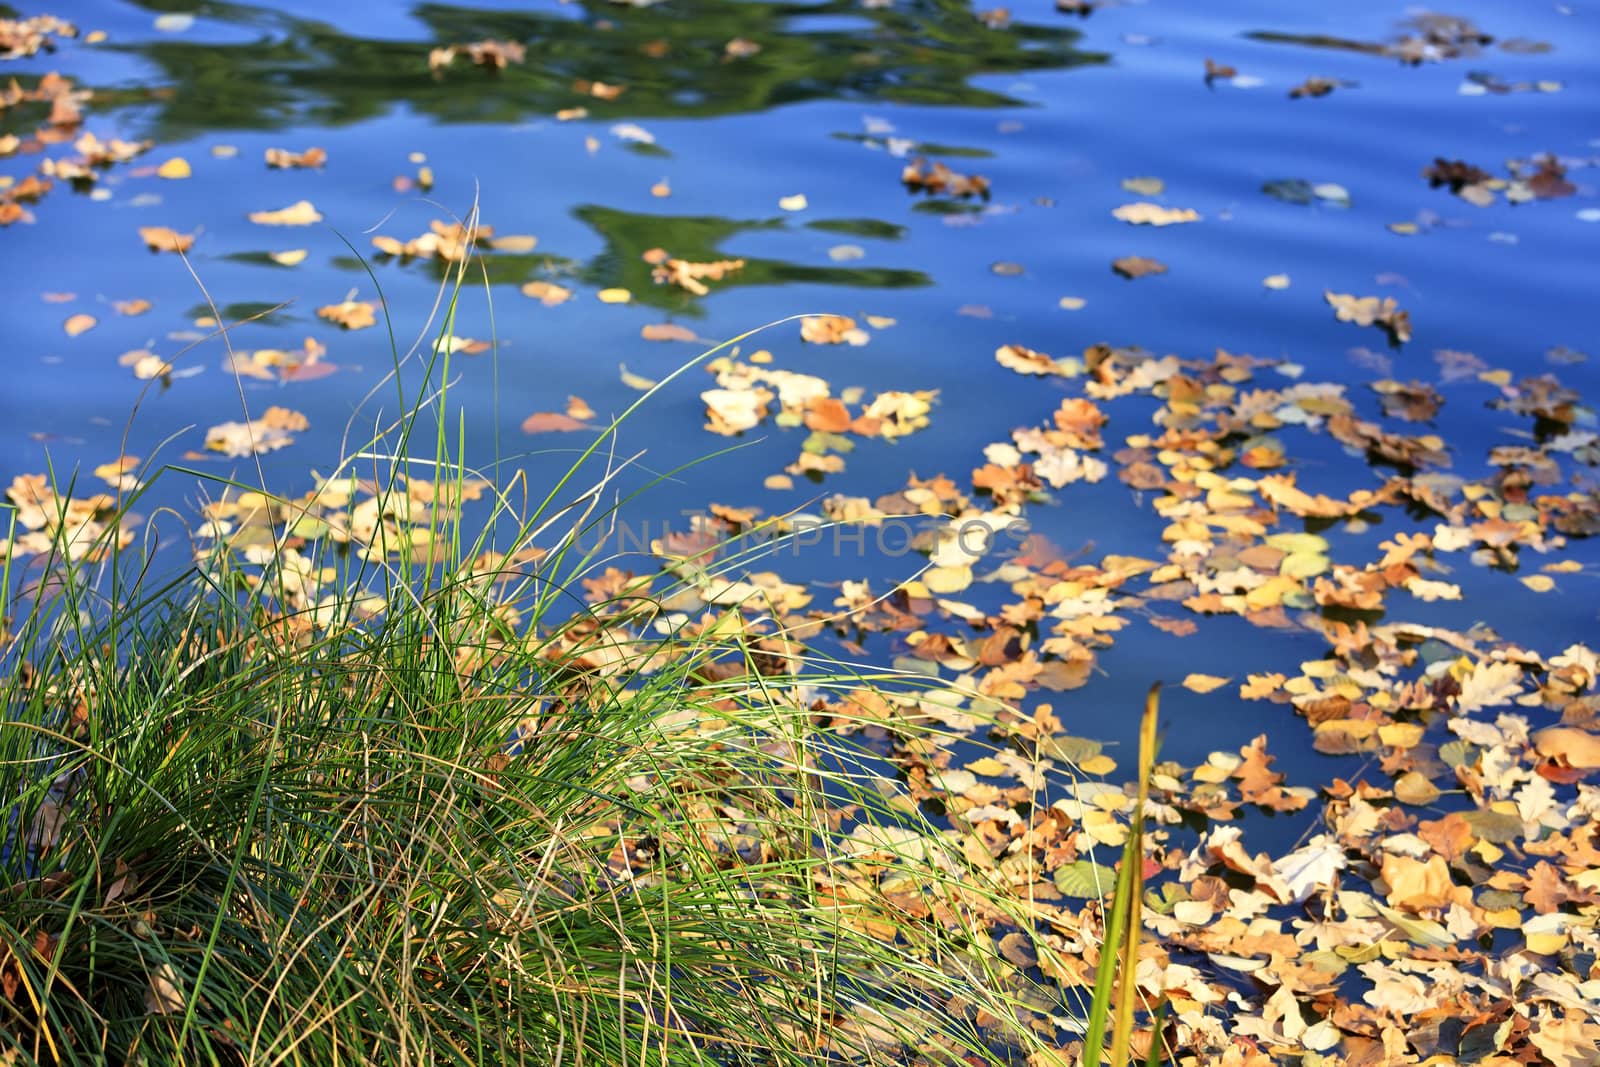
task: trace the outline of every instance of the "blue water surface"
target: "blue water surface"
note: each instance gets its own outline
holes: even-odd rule
[[[641,326],[671,320],[716,340],[804,311],[893,318],[864,348],[803,346],[792,323],[745,344],[842,388],[939,390],[931,428],[898,443],[861,442],[843,473],[781,493],[761,483],[792,460],[806,431],[768,426],[633,506],[636,524],[664,523],[712,501],[784,512],[829,492],[875,497],[940,472],[965,485],[986,444],[1047,419],[1069,386],[1010,373],[992,358],[1003,343],[1069,356],[1097,341],[1201,358],[1220,348],[1301,363],[1307,380],[1347,382],[1370,418],[1374,355],[1398,378],[1439,382],[1436,349],[1464,350],[1517,375],[1547,373],[1593,397],[1595,360],[1551,362],[1550,350],[1592,351],[1600,324],[1600,3],[1451,3],[1496,40],[1473,54],[1408,65],[1371,47],[1403,37],[1415,11],[1399,0],[1108,3],[1086,19],[1023,0],[993,27],[955,0],[879,4],[672,0],[647,8],[605,3],[223,2],[60,0],[47,9],[107,37],[0,66],[23,80],[57,69],[95,92],[84,106],[87,130],[157,143],[141,160],[105,172],[96,199],[60,187],[32,208],[37,221],[0,230],[6,378],[0,388],[0,476],[91,468],[125,453],[256,479],[255,461],[190,460],[209,426],[278,403],[306,413],[313,428],[259,463],[271,485],[303,490],[396,402],[375,387],[393,359],[384,329],[344,333],[316,317],[317,306],[383,294],[402,350],[432,333],[441,273],[425,262],[359,261],[375,232],[406,239],[475,203],[498,233],[537,235],[533,253],[496,258],[490,284],[463,291],[455,333],[496,342],[491,352],[452,361],[470,457],[524,467],[535,485],[566,465],[573,441],[521,433],[522,419],[581,395],[602,416],[634,402],[617,366],[660,378],[700,348],[640,339]],[[1222,619],[1179,641],[1141,624],[1123,631],[1089,687],[1053,698],[1070,730],[1123,741],[1151,679],[1281,669],[1322,654],[1320,638]],[[1596,631],[1592,575],[1538,598],[1504,575],[1462,575],[1473,593],[1462,604],[1417,605],[1416,617],[1463,629],[1479,621],[1550,652]],[[1329,771],[1283,705],[1241,702],[1223,691],[1168,695],[1169,755],[1190,763],[1267,731],[1292,778],[1322,782]],[[1066,552],[1158,554],[1163,522],[1113,478],[1028,513],[1033,526]],[[1435,157],[1466,159],[1491,171],[1548,152],[1567,162],[1575,196],[1475,208],[1421,177]],[[728,443],[704,432],[698,371],[629,422],[619,449],[665,471]],[[286,308],[230,332],[239,350],[325,342],[339,373],[310,382],[238,381],[222,369],[223,343],[192,324],[213,303],[228,321],[281,302]],[[1457,474],[1482,476],[1489,447],[1516,442],[1524,420],[1483,407],[1484,391],[1450,384],[1435,430],[1451,443]],[[1416,337],[1400,351],[1332,316],[1323,291],[1395,296],[1412,314]],[[703,297],[651,286],[641,255],[656,246],[695,260],[742,257],[751,264]],[[990,180],[992,199],[953,203],[908,194],[899,173],[918,154]],[[527,59],[495,77],[461,60],[437,77],[427,71],[427,47],[487,38],[525,43]],[[1112,217],[1137,175],[1163,179],[1162,204],[1198,210],[1201,224],[1137,229]],[[885,589],[920,559],[809,559],[816,579],[868,576]],[[138,382],[116,357],[143,347],[198,373],[163,386]],[[245,215],[309,198],[327,221],[309,229],[266,229]],[[1280,178],[1343,186],[1349,202],[1286,203],[1261,191]],[[1327,445],[1301,458],[1334,484],[1365,485],[1362,463]],[[144,249],[141,225],[199,233],[190,264]],[[264,149],[327,149],[320,170],[266,170]],[[1128,401],[1106,429],[1109,442],[1149,429],[1148,408]],[[1109,263],[1131,253],[1161,259],[1170,273],[1128,282]],[[570,285],[574,300],[546,308],[517,290],[535,278]],[[192,510],[196,486],[174,477],[149,502]],[[1346,83],[1322,99],[1291,99],[1289,89],[1313,75]],[[30,134],[42,115],[23,107],[0,113],[0,133]],[[417,152],[434,174],[431,192],[395,191],[394,178],[418,174]],[[148,170],[176,155],[192,163],[192,178],[167,182]],[[0,173],[19,179],[36,169],[37,154],[0,156]],[[246,255],[290,248],[311,253],[293,269]],[[578,79],[627,87],[614,101],[575,91]],[[94,330],[69,338],[62,321],[80,311],[99,318]],[[1484,92],[1480,74],[1549,91]],[[613,285],[633,290],[633,304],[605,305],[594,294]],[[1240,78],[1205,81],[1206,59],[1237,68]],[[116,315],[111,300],[151,301],[144,316]],[[725,54],[735,37],[762,46],[744,59]],[[642,127],[654,144],[618,137],[620,123]],[[556,111],[583,106],[588,118],[558,122]],[[1411,220],[1422,232],[1399,237],[1387,225]]]

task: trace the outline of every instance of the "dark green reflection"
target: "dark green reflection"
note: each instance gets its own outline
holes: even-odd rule
[[[739,255],[722,247],[732,238],[743,233],[785,230],[783,219],[739,221],[711,216],[667,216],[626,212],[592,205],[575,208],[572,214],[593,228],[605,242],[603,250],[586,262],[542,251],[525,254],[486,253],[469,275],[494,285],[519,285],[532,279],[629,289],[635,302],[690,316],[703,315],[702,298],[673,285],[657,285],[643,254],[652,249],[664,248],[674,257],[699,263],[743,257],[746,266],[708,284],[712,294],[739,287],[796,283],[823,284],[865,289],[898,289],[933,285],[932,277],[919,270],[808,265]],[[441,280],[455,268],[437,259],[415,262]],[[362,270],[360,263],[349,256],[332,261],[343,270]],[[400,262],[374,254],[375,266]]]
[[[348,35],[328,24],[289,16],[259,6],[210,2],[202,14],[257,32],[249,43],[221,44],[165,39],[110,46],[145,58],[160,68],[174,91],[152,99],[152,135],[163,141],[214,128],[272,128],[308,122],[339,124],[369,119],[399,105],[447,122],[514,122],[582,104],[596,117],[706,116],[747,112],[818,98],[979,107],[1015,104],[1002,94],[969,84],[978,75],[1015,73],[1105,62],[1107,55],[1077,50],[1078,32],[1057,26],[1014,24],[1000,31],[984,27],[965,0],[926,0],[871,10],[851,0],[813,4],[683,0],[639,10],[596,0],[580,0],[573,17],[420,4],[412,12],[432,34],[424,41],[377,40]],[[426,62],[431,45],[506,38],[526,44],[526,61],[494,75],[464,62],[432,76]],[[626,85],[626,94],[611,102],[577,94],[571,86],[579,78]],[[749,58],[727,59],[723,47],[735,37],[757,42],[762,50]],[[173,5],[160,0],[136,0],[153,12]]]

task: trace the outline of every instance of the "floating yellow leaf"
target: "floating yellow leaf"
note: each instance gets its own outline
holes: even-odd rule
[[[319,317],[335,323],[347,330],[363,329],[375,325],[375,305],[369,302],[350,300],[346,300],[341,303],[318,308],[317,313]]]
[[[167,251],[179,253],[187,252],[193,244],[196,235],[180,233],[168,227],[141,227],[138,232],[142,240],[155,252]]]
[[[632,293],[626,288],[607,288],[600,290],[597,294],[598,299],[605,303],[612,304],[626,304],[632,300]]]
[[[584,430],[589,428],[588,424],[578,418],[566,413],[550,412],[535,412],[524,419],[520,427],[524,433],[532,434],[550,432],[567,432]]]
[[[514,234],[494,237],[488,241],[489,246],[496,251],[518,254],[523,254],[533,251],[538,243],[538,238],[533,235],[526,235]]]
[[[1182,683],[1183,687],[1200,694],[1209,693],[1229,683],[1230,678],[1198,673],[1191,673],[1185,677]]]
[[[265,152],[265,162],[271,168],[320,168],[327,161],[327,152],[319,147],[311,147],[302,152],[296,153],[278,148],[268,148]]]
[[[1078,763],[1078,769],[1086,774],[1101,776],[1108,774],[1115,770],[1117,766],[1116,761],[1102,752]]]
[[[248,214],[249,220],[260,225],[290,226],[300,226],[311,225],[321,221],[323,217],[309,200],[301,200],[284,208],[271,211],[259,211]]]
[[[160,165],[157,170],[158,176],[164,179],[185,179],[191,177],[192,173],[190,164],[182,157],[173,157]]]
[[[122,491],[130,491],[138,488],[141,482],[131,473],[138,468],[140,461],[138,457],[124,455],[112,462],[95,467],[93,473],[113,488]]]
[[[68,335],[75,337],[95,327],[98,321],[94,316],[83,313],[79,313],[68,318],[65,322],[63,328]]]
[[[1264,287],[1275,290],[1284,290],[1290,287],[1291,281],[1289,274],[1276,274],[1265,277],[1262,283]]]
[[[870,336],[866,331],[859,329],[852,318],[836,315],[813,315],[803,319],[801,323],[801,337],[805,342],[817,344],[835,344],[844,343],[857,347],[868,343]]]
[[[780,198],[779,205],[782,210],[794,212],[806,209],[808,205],[807,197],[802,193]]]
[[[269,258],[274,262],[283,266],[294,266],[304,261],[308,255],[308,249],[293,249],[269,253]]]
[[[1080,310],[1086,306],[1087,301],[1083,298],[1072,296],[1064,296],[1059,299],[1058,304],[1062,309],[1074,311]]]
[[[973,574],[970,567],[962,566],[936,566],[928,569],[921,576],[921,581],[931,593],[948,594],[962,591],[972,584]]]
[[[1554,580],[1544,573],[1521,577],[1520,582],[1532,591],[1543,593],[1551,591],[1555,586]]]
[[[696,334],[688,328],[676,323],[653,323],[644,325],[641,329],[641,337],[646,340],[655,341],[678,341],[693,342],[698,339]]]
[[[1165,190],[1164,181],[1157,177],[1135,177],[1122,180],[1121,186],[1124,190],[1144,196],[1158,196]]]
[[[1113,210],[1113,216],[1130,224],[1141,225],[1163,226],[1200,221],[1201,216],[1192,209],[1167,208],[1152,202],[1143,201],[1121,206]]]
[[[539,300],[544,306],[554,306],[563,303],[572,297],[572,291],[565,287],[544,281],[533,281],[524,284],[521,288],[521,292],[528,297]]]
[[[307,429],[310,424],[304,415],[286,408],[273,406],[267,409],[260,418],[248,421],[223,423],[208,430],[206,436],[206,447],[232,457],[267,453],[293,444],[295,432]]]
[[[640,391],[647,391],[654,388],[658,384],[656,381],[629,371],[625,364],[619,364],[620,380],[627,387]]]

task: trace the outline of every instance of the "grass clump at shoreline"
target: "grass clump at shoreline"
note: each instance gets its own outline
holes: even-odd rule
[[[73,522],[71,487],[32,490],[52,545],[30,568],[0,683],[0,794],[7,798],[0,914],[0,1062],[233,1064],[1022,1062],[1055,1043],[1022,1020],[1074,1012],[995,954],[993,928],[1029,925],[1025,909],[928,821],[842,721],[828,695],[868,692],[891,714],[869,724],[909,738],[941,729],[929,678],[873,675],[806,655],[757,604],[698,601],[699,617],[665,610],[708,572],[690,567],[665,584],[632,583],[573,615],[566,588],[596,569],[576,534],[616,516],[600,506],[613,466],[581,493],[570,487],[610,430],[535,507],[516,513],[507,495],[465,467],[448,433],[449,347],[436,347],[408,413],[305,496],[292,500],[230,482],[195,533],[196,566],[164,584],[123,521],[145,489]],[[431,457],[415,460],[414,435],[434,423]],[[469,540],[464,512],[476,497],[488,511]]]

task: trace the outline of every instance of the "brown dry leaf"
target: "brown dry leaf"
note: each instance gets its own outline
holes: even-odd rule
[[[1147,201],[1142,201],[1118,207],[1112,211],[1113,216],[1129,224],[1162,227],[1169,225],[1201,221],[1200,214],[1192,209],[1169,208]]]
[[[1396,345],[1411,340],[1411,327],[1408,313],[1400,309],[1393,297],[1359,297],[1349,294],[1340,294],[1327,290],[1324,298],[1335,310],[1337,319],[1342,322],[1350,322],[1363,326],[1377,325],[1388,333]]]
[[[1308,77],[1304,82],[1289,90],[1289,98],[1314,98],[1328,95],[1336,88],[1340,87],[1342,83],[1336,80],[1319,77]]]
[[[94,316],[84,313],[78,313],[68,318],[63,325],[64,331],[70,336],[75,337],[97,326],[97,320]]]
[[[850,429],[853,419],[846,405],[835,397],[818,397],[811,400],[807,406],[805,424],[807,428],[815,431],[833,433],[844,433]]]
[[[248,217],[251,222],[263,225],[284,226],[307,226],[322,221],[323,217],[309,200],[300,200],[282,209],[265,211],[251,212]]]
[[[1140,256],[1128,256],[1115,259],[1111,265],[1114,272],[1128,279],[1135,279],[1154,274],[1165,274],[1168,270],[1166,265],[1156,260]]]
[[[184,234],[167,227],[141,227],[138,232],[142,240],[154,251],[164,251],[184,253],[190,249],[196,239],[196,234]]]
[[[681,325],[672,323],[645,324],[641,329],[641,337],[646,340],[655,341],[675,341],[694,342],[698,340],[697,335],[691,330]]]
[[[187,1002],[177,983],[177,974],[171,963],[163,962],[156,970],[149,975],[149,988],[145,991],[144,1002],[145,1011],[152,1015],[173,1015],[185,1011]]]
[[[318,316],[334,323],[347,330],[355,330],[374,326],[376,322],[375,315],[376,308],[374,304],[364,301],[346,300],[338,304],[324,306],[317,309]]]
[[[1412,806],[1429,806],[1440,797],[1441,791],[1426,776],[1416,771],[1409,771],[1395,781],[1394,791],[1395,797],[1403,803]]]
[[[528,297],[539,300],[544,306],[555,306],[565,302],[573,296],[572,290],[550,282],[542,281],[531,281],[521,286],[521,292]]]
[[[1054,359],[1046,354],[1018,345],[1012,344],[999,347],[995,352],[995,359],[1002,366],[1022,374],[1037,375],[1053,375],[1065,377],[1074,377],[1082,372],[1083,366],[1081,361],[1073,357]]]
[[[595,417],[595,413],[588,403],[579,396],[573,395],[568,397],[568,401],[565,413],[572,419],[581,420],[588,420]]]
[[[536,412],[525,418],[520,426],[523,432],[531,434],[550,432],[566,432],[584,430],[589,428],[588,424],[573,415],[554,412]]]
[[[1529,1036],[1530,1042],[1553,1067],[1596,1067],[1600,1060],[1600,1025],[1585,1018],[1579,1009],[1567,1006],[1559,1020],[1547,1015],[1540,1021],[1539,1028]]]
[[[651,249],[644,254],[645,261],[653,265],[652,278],[658,284],[673,284],[697,296],[706,295],[711,290],[704,284],[705,280],[720,281],[729,274],[742,270],[746,264],[744,259],[726,260],[702,263],[692,262],[667,256],[659,249]]]
[[[976,195],[985,200],[989,199],[991,189],[989,179],[980,175],[968,175],[957,173],[941,162],[930,163],[924,158],[919,157],[903,168],[901,178],[908,191],[915,192],[921,191],[929,195],[944,195],[965,199]]]
[[[274,168],[321,168],[327,160],[327,152],[319,147],[312,146],[299,154],[280,148],[269,148],[265,150],[265,161],[268,166]]]

